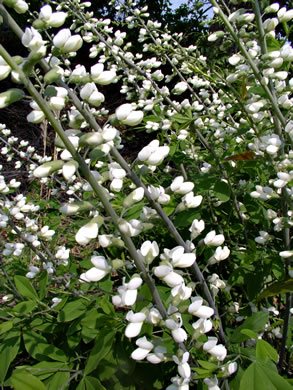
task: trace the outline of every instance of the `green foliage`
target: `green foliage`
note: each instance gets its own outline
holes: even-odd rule
[[[28,118],[38,132],[42,129],[44,151],[39,138],[15,139],[4,125],[0,125],[1,162],[6,162],[0,177],[0,277],[0,385],[14,389],[85,390],[142,390],[172,388],[229,388],[233,390],[290,390],[292,329],[290,306],[292,291],[290,236],[293,223],[292,197],[292,82],[290,78],[293,49],[287,45],[293,29],[282,15],[286,10],[265,12],[269,0],[245,3],[240,11],[234,3],[220,9],[209,25],[205,17],[207,3],[193,0],[172,11],[169,0],[126,2],[107,2],[96,1],[93,13],[87,11],[88,3],[60,1],[58,9],[67,13],[63,27],[55,25],[59,17],[38,16],[39,4],[33,1],[24,21],[32,20],[40,32],[31,40],[28,36],[35,31],[26,31],[23,41],[29,52],[13,58],[0,46],[0,81],[6,91],[0,94],[0,105],[3,109],[29,95],[34,101]],[[5,12],[6,6],[22,12],[14,1],[5,0],[0,12],[9,27],[17,29]],[[64,26],[75,34],[69,47],[64,47],[69,31],[57,34]],[[93,147],[85,142],[92,131],[98,140]],[[136,186],[143,196],[128,198]],[[13,170],[19,183],[9,178]],[[20,88],[9,88],[16,82]]]

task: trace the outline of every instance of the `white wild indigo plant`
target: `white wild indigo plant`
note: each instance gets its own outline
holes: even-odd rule
[[[20,139],[4,124],[0,125],[2,172],[0,177],[1,287],[0,359],[5,362],[0,371],[0,385],[17,389],[181,389],[290,389],[292,313],[291,300],[292,281],[290,231],[293,221],[293,165],[292,72],[293,50],[290,40],[290,26],[293,10],[263,1],[246,2],[243,9],[240,1],[233,1],[230,9],[222,2],[211,1],[221,31],[212,32],[205,43],[217,53],[215,60],[205,56],[203,46],[185,45],[183,33],[171,34],[159,22],[150,20],[147,7],[139,9],[133,0],[111,2],[116,11],[116,20],[96,18],[90,3],[77,0],[50,2],[42,5],[38,14],[32,13],[24,0],[2,0],[0,4],[0,20],[9,27],[27,50],[27,57],[13,56],[0,44],[0,80],[11,81],[12,88],[0,94],[1,110],[20,100],[32,108],[26,118],[45,132],[55,130],[54,155],[41,154],[24,139]],[[32,23],[22,31],[12,16],[14,12],[27,14]],[[122,104],[110,102],[113,90],[120,91]],[[6,165],[17,172],[11,180]],[[135,31],[136,42],[128,41],[131,31]]]

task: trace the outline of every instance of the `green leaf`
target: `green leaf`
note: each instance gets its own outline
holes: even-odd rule
[[[18,370],[14,371],[11,377],[11,383],[14,389],[15,390],[46,390],[46,388],[44,384],[37,378],[31,374],[24,371],[23,371]]]
[[[180,124],[185,124],[186,126],[190,124],[192,121],[192,119],[187,116],[185,116],[181,114],[176,114],[174,115],[173,115],[171,119],[176,122]]]
[[[268,49],[269,52],[277,50],[277,51],[280,50],[280,45],[279,41],[271,36],[267,35],[266,38]]]
[[[36,301],[32,300],[28,301],[26,301],[18,303],[17,305],[13,307],[13,312],[23,314],[27,314],[32,312],[33,310],[38,304]]]
[[[227,202],[230,198],[231,192],[229,185],[225,182],[221,180],[218,180],[215,185],[214,188],[214,194],[219,200],[223,202]]]
[[[6,333],[8,331],[13,327],[14,323],[13,321],[6,321],[0,324],[0,334]]]
[[[17,355],[20,345],[20,330],[18,329],[12,329],[1,342],[0,349],[0,383],[3,383],[4,380],[10,365]]]
[[[252,339],[256,339],[258,338],[258,334],[255,332],[249,329],[242,329],[241,332],[241,334],[247,335],[248,337]]]
[[[245,341],[249,339],[251,337],[241,333],[242,329],[249,329],[253,331],[258,332],[264,330],[266,324],[268,319],[269,315],[268,313],[260,312],[256,312],[251,315],[251,317],[247,318],[234,332],[231,338],[231,342],[233,343],[237,343]]]
[[[261,361],[266,362],[268,358],[275,362],[276,363],[278,362],[279,358],[277,351],[267,342],[263,340],[258,340],[256,346],[256,357],[261,360]]]
[[[47,342],[46,338],[31,330],[27,330],[23,329],[23,337],[25,348],[30,355],[34,358],[41,361],[50,359],[65,362],[68,360],[67,356],[64,351]]]
[[[277,295],[282,294],[293,291],[293,277],[289,279],[283,281],[279,281],[274,283],[267,288],[258,296],[257,301],[259,301],[263,299],[268,297]]]
[[[269,390],[277,390],[270,381],[256,362],[253,362],[244,373],[241,379],[239,390],[258,390],[262,389]]]
[[[39,292],[40,300],[43,300],[43,297],[44,299],[47,293],[47,290],[48,274],[45,270],[41,275],[40,277],[39,284]]]
[[[90,376],[86,376],[85,378],[84,376],[84,381],[86,390],[107,390],[101,383],[97,378]]]
[[[175,217],[174,222],[174,224],[176,228],[181,227],[186,227],[191,225],[194,219],[199,218],[200,218],[200,212],[196,210],[189,209],[178,213]]]
[[[244,373],[241,379],[240,384],[239,390],[258,390],[262,389],[269,390],[292,390],[292,386],[288,382],[275,372],[267,366],[260,363],[260,362],[256,361],[250,365]]]
[[[202,367],[209,370],[214,370],[218,368],[218,366],[213,363],[207,361],[197,360],[197,361],[200,365]]]
[[[62,388],[63,385],[68,381],[70,377],[70,373],[65,371],[55,372],[46,382],[47,386],[46,385],[46,390],[54,390]]]
[[[90,152],[89,156],[91,161],[94,161],[103,159],[105,157],[105,153],[101,150],[99,146],[95,148]]]
[[[45,92],[45,96],[49,98],[57,96],[57,89],[53,86],[48,86],[47,88],[46,86]]]
[[[115,332],[114,331],[110,331],[109,328],[104,328],[97,336],[95,342],[95,344],[88,358],[87,363],[84,370],[85,375],[87,375],[93,371],[94,370],[95,370],[101,360],[105,357],[112,347],[112,345],[114,341],[115,336]]]
[[[266,97],[266,93],[263,88],[264,87],[259,86],[257,87],[252,87],[248,89],[248,93],[261,96],[264,97]]]
[[[18,291],[24,298],[33,299],[39,299],[39,298],[34,288],[30,282],[26,277],[20,275],[16,275],[14,278],[14,280],[16,287]]]
[[[67,303],[63,308],[58,314],[57,320],[60,322],[68,322],[73,320],[79,317],[87,311],[87,307],[86,302],[84,299],[77,299],[77,300]]]
[[[55,374],[58,369],[62,369],[63,370],[69,368],[66,364],[59,362],[55,362],[43,361],[38,363],[33,366],[25,366],[27,372],[28,370],[32,375],[36,376],[41,380],[43,380]]]
[[[212,174],[202,174],[204,175],[199,175],[191,176],[192,181],[194,182],[197,190],[197,193],[201,193],[201,192],[210,190],[214,185],[214,184],[218,177],[216,175]]]

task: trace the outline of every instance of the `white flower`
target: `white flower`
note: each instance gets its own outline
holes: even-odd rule
[[[213,325],[211,320],[203,318],[199,318],[195,323],[191,324],[195,331],[193,335],[193,338],[197,338],[203,334],[207,333],[211,330]]]
[[[213,33],[208,37],[208,41],[211,42],[212,42],[216,41],[219,37],[223,37],[224,36],[224,32],[222,31],[218,31],[214,33]]]
[[[289,250],[285,251],[279,252],[279,256],[283,258],[288,258],[293,256],[293,251],[287,251]]]
[[[192,288],[190,287],[185,286],[185,283],[180,284],[182,285],[178,285],[172,288],[171,293],[172,297],[177,299],[176,301],[173,299],[173,304],[175,305],[174,300],[176,303],[177,300],[181,301],[189,299],[192,293]]]
[[[38,178],[41,178],[49,176],[52,173],[62,168],[64,162],[60,160],[54,160],[56,161],[51,161],[43,164],[38,167],[33,171],[33,175]]]
[[[92,239],[96,238],[98,234],[99,226],[100,222],[99,217],[95,217],[89,222],[83,226],[79,229],[75,236],[75,239],[79,245],[87,245],[90,241]]]
[[[53,44],[63,52],[65,53],[74,52],[81,48],[83,42],[81,37],[79,36],[81,35],[73,35],[72,37],[70,30],[68,29],[61,29],[54,38],[53,40]]]
[[[213,377],[215,378],[210,379],[212,378],[206,378],[204,379],[204,383],[208,386],[208,390],[220,390],[220,387],[218,385],[218,381],[217,377]]]
[[[147,317],[146,321],[151,324],[156,325],[162,320],[162,317],[159,311],[154,307],[152,307],[147,315]]]
[[[137,289],[141,286],[142,282],[141,278],[135,275],[134,275],[131,280],[127,283],[125,281],[125,276],[123,279],[123,285],[119,287],[118,288],[118,292],[120,294],[112,297],[112,302],[115,306],[122,307],[127,306],[131,306],[135,304],[137,297]]]
[[[154,259],[159,255],[159,249],[158,245],[156,241],[150,242],[152,241],[145,241],[142,245],[140,249],[140,254],[144,257],[144,261],[148,264],[151,264]]]
[[[23,0],[15,0],[17,1],[13,2],[13,7],[16,12],[20,14],[25,13],[28,9],[28,4]]]
[[[74,160],[70,160],[66,162],[65,162],[62,168],[62,173],[64,178],[68,181],[70,181],[78,168],[79,164]]]
[[[40,237],[46,240],[51,240],[52,236],[56,233],[55,232],[54,230],[49,230],[49,226],[45,226],[41,228],[41,231],[39,235]]]
[[[63,12],[52,12],[52,9],[50,5],[47,4],[40,8],[39,19],[41,20],[47,25],[53,27],[59,27],[64,24],[65,20],[67,16],[67,13]]]
[[[211,265],[226,259],[229,257],[230,253],[229,247],[225,246],[223,248],[219,246],[216,250],[213,256],[209,259],[208,263],[211,264]]]
[[[80,281],[82,282],[86,281],[87,282],[96,282],[104,278],[111,270],[111,268],[104,257],[105,256],[91,256],[91,261],[94,266],[90,269],[84,273],[80,275]]]
[[[171,149],[167,146],[159,146],[159,141],[157,140],[153,140],[145,147],[139,152],[138,156],[138,160],[144,162],[149,165],[153,165],[156,166],[160,164],[168,154],[170,150]]]
[[[204,305],[202,305],[203,301],[203,298],[198,296],[193,298],[192,297],[192,302],[189,306],[188,308],[188,312],[200,318],[206,319],[211,317],[214,313],[214,309]]]
[[[179,95],[186,91],[188,87],[188,84],[186,82],[182,81],[182,82],[177,83],[174,88],[173,91],[173,92],[175,95]]]
[[[173,355],[173,360],[178,366],[178,371],[179,375],[183,378],[190,378],[191,376],[191,371],[190,367],[188,363],[189,356],[189,352],[185,352],[180,361],[179,358],[177,356]]]
[[[195,196],[194,197],[194,193],[191,191],[182,197],[182,202],[178,205],[176,210],[177,212],[185,210],[185,209],[194,208],[198,207],[201,203],[203,198],[201,195]]]
[[[224,375],[224,377],[228,377],[232,375],[237,371],[238,366],[236,362],[230,362],[229,364],[229,362],[223,367],[222,368]]]
[[[93,83],[88,83],[83,86],[83,87],[80,92],[80,95],[82,99],[96,107],[98,107],[104,102],[105,98],[103,94],[99,92],[95,84]]]
[[[216,235],[216,233],[213,229],[213,231],[209,232],[206,236],[204,240],[205,245],[210,246],[218,246],[222,245],[225,240],[224,235],[222,234]]]
[[[151,342],[147,341],[146,337],[145,336],[141,338],[140,338],[136,341],[136,345],[140,348],[138,348],[132,352],[131,357],[134,360],[143,360],[149,353],[154,347],[154,346]]]
[[[141,122],[144,116],[143,111],[135,111],[133,108],[132,104],[128,103],[127,103],[120,106],[116,109],[115,113],[117,120],[121,121],[121,123],[131,126],[135,126]]]
[[[192,191],[194,187],[194,184],[191,182],[184,182],[184,180],[183,176],[177,176],[173,181],[170,187],[173,192],[184,195]]]
[[[203,220],[198,221],[200,220],[195,219],[192,223],[192,224],[189,230],[191,233],[191,240],[193,240],[199,236],[201,232],[205,229],[205,224]]]
[[[132,310],[127,313],[126,318],[129,322],[125,330],[125,336],[129,338],[133,338],[139,335],[140,332],[144,321],[146,319],[146,315],[142,312],[134,313]],[[137,360],[142,360],[140,359],[134,359]],[[133,356],[132,357],[134,360]]]
[[[33,51],[37,51],[44,46],[44,42],[40,33],[33,27],[29,28],[26,28],[24,33],[22,36],[22,44],[26,47]]]
[[[167,350],[165,347],[159,345],[155,347],[153,353],[150,354],[150,352],[146,357],[149,362],[153,364],[158,364],[166,360],[166,357],[163,355],[166,354]]]
[[[62,300],[61,298],[55,297],[53,298],[52,299],[53,304],[51,305],[51,309],[52,309],[59,304]]]
[[[142,200],[144,196],[144,190],[142,187],[138,187],[133,191],[124,199],[123,203],[123,207],[128,208],[132,206],[133,204]]]
[[[216,337],[208,337],[208,341],[203,345],[203,350],[206,351],[217,359],[217,360],[222,361],[224,360],[227,354],[227,351],[224,345],[221,344],[217,345],[218,340],[217,339]]]
[[[263,231],[259,231],[260,236],[259,236],[255,238],[255,242],[257,242],[259,244],[264,244],[271,239],[271,237],[267,232]]]
[[[280,6],[279,3],[274,3],[265,8],[264,13],[274,13],[278,11]]]
[[[70,249],[65,249],[67,248],[63,246],[61,247],[57,250],[57,251],[55,255],[56,259],[63,260],[68,260],[70,253]]]
[[[278,12],[277,15],[280,22],[286,22],[290,21],[293,17],[293,9],[287,11],[286,7],[282,7]]]
[[[38,267],[34,266],[29,266],[30,273],[29,271],[26,275],[26,277],[31,279],[35,277],[40,271],[40,269]]]
[[[167,328],[171,330],[171,333],[173,338],[175,342],[179,343],[183,342],[187,340],[188,336],[185,330],[181,327],[183,322],[182,321],[181,314],[179,313],[175,313],[174,316],[175,316],[175,320],[172,318],[166,320],[165,323]]]
[[[184,253],[184,249],[182,246],[178,246],[169,251],[168,256],[170,256],[172,263],[173,267],[183,268],[188,267],[189,267],[194,263],[196,259],[196,255],[193,253]]]
[[[181,275],[180,275],[173,271],[173,269],[171,265],[162,265],[154,268],[154,272],[155,276],[156,276],[164,281],[168,286],[173,288],[174,287],[183,283],[184,283],[184,280]]]
[[[3,58],[3,57],[0,56],[0,80],[2,80],[6,78],[9,74],[11,70],[10,66],[7,64]]]

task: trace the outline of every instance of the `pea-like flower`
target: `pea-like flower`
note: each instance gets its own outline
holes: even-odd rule
[[[105,277],[110,271],[111,273],[111,268],[106,260],[104,256],[91,256],[91,261],[94,266],[84,273],[83,272],[80,276],[80,281],[83,282],[95,282],[99,281]]]
[[[216,337],[208,337],[208,341],[203,345],[203,350],[207,352],[216,358],[217,360],[222,361],[224,360],[227,354],[227,351],[224,345],[221,344],[217,345],[218,340],[217,339]]]
[[[99,216],[94,218],[89,222],[83,226],[79,229],[75,236],[75,239],[79,245],[87,245],[90,241],[92,239],[96,238],[98,234],[99,228],[99,227],[103,222],[103,218]]]
[[[142,360],[146,357],[147,357],[150,352],[154,347],[154,345],[146,339],[145,335],[144,337],[140,338],[136,341],[136,345],[140,348],[138,348],[132,352],[131,357],[134,360]]]
[[[143,120],[143,115],[144,117],[143,111],[138,110],[138,111],[134,110],[133,105],[129,103],[127,103],[120,106],[116,109],[115,113],[117,120],[126,125],[132,126],[136,126],[137,125]]]
[[[211,308],[211,307],[203,305],[203,298],[199,296],[195,296],[197,297],[192,298],[192,302],[189,306],[188,308],[188,312],[197,317],[206,319],[211,317],[214,313],[214,309]]]
[[[146,315],[142,312],[134,313],[132,310],[127,313],[126,318],[129,322],[125,330],[125,336],[129,338],[133,338],[139,335],[140,332],[143,325],[144,320],[146,319]],[[140,359],[134,359],[137,360],[142,360]]]
[[[54,38],[53,41],[54,46],[58,48],[64,53],[76,52],[76,51],[80,49],[83,43],[81,36],[77,34],[75,35],[71,35],[71,31],[68,29],[61,29]]]
[[[205,245],[210,246],[218,246],[222,245],[225,240],[224,235],[222,234],[216,235],[216,233],[213,229],[213,231],[209,232],[206,236],[204,240]]]
[[[138,156],[138,160],[143,162],[149,165],[153,165],[156,166],[160,164],[161,164],[164,159],[168,154],[170,150],[171,149],[167,146],[159,146],[159,141],[157,140],[153,140],[145,147],[139,152]]]

